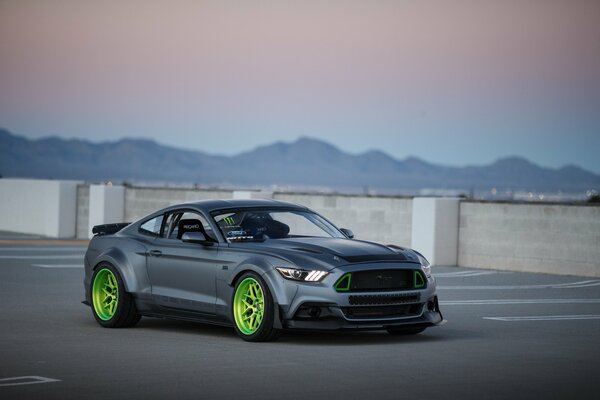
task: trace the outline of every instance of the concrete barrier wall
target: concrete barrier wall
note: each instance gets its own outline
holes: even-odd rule
[[[480,203],[470,202],[462,202],[460,206],[458,257],[458,265],[462,266],[517,271],[525,271],[600,277],[600,206]]]
[[[117,186],[100,184],[90,185],[89,200],[89,215],[88,226],[89,238],[93,238],[93,227],[99,225],[123,222],[124,218],[125,201],[125,187],[121,186]]]
[[[457,257],[458,229],[460,198],[414,198],[412,202],[412,216],[411,247],[423,254],[432,265],[457,265]]]
[[[77,185],[77,200],[76,223],[76,238],[87,239],[89,236],[89,195],[90,189],[89,185]]]
[[[338,226],[352,229],[357,238],[388,244],[413,247],[422,252],[435,264],[448,264],[454,257],[451,247],[457,248],[457,266],[600,277],[600,207],[581,205],[513,204],[460,201],[458,208],[458,228],[453,221],[457,218],[456,206],[442,207],[449,199],[419,199],[415,201],[409,198],[316,194],[237,192],[229,190],[215,190],[137,187],[126,187],[124,191],[124,200],[121,206],[124,221],[133,221],[169,205],[206,199],[269,198],[305,205],[326,217]],[[0,179],[0,230],[34,234],[60,238],[88,238],[92,201],[90,187],[74,181],[60,181],[13,179]],[[414,221],[428,229],[413,229]],[[455,233],[459,234],[457,244],[448,245],[444,239],[456,243]],[[433,202],[436,206],[419,207]],[[105,214],[102,221],[108,218]]]
[[[359,196],[275,193],[272,198],[304,205],[322,215],[337,226],[353,230],[355,237],[359,239],[403,246],[410,246],[411,241],[412,213],[412,199],[408,198]]]
[[[159,188],[129,187],[125,189],[125,221],[130,222],[134,221],[159,209],[175,204],[196,201],[206,199],[231,199],[233,195],[233,191],[227,190],[211,190],[191,189],[169,188]]]
[[[346,227],[352,229],[358,238],[405,246],[410,246],[411,221],[412,217],[411,199],[405,198],[305,194],[266,193],[258,192],[238,192],[223,190],[176,189],[162,188],[150,188],[134,187],[125,189],[125,221],[133,221],[169,205],[206,199],[259,198],[268,198],[302,204],[318,212],[340,227]]]
[[[0,229],[19,233],[36,234],[56,238],[74,238],[76,229],[76,215],[77,187],[78,181],[63,181],[16,179],[0,179]]]

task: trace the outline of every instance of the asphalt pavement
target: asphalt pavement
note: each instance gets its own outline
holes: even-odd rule
[[[0,399],[163,399],[167,398],[188,399],[404,399],[577,399],[597,396],[600,390],[600,279],[434,266],[442,312],[449,323],[413,337],[393,337],[384,332],[324,333],[287,333],[274,343],[247,343],[238,338],[232,329],[188,322],[143,318],[136,327],[127,329],[103,329],[95,322],[89,308],[83,305],[83,256],[86,243],[54,241],[0,232]]]

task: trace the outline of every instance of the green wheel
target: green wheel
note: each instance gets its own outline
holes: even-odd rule
[[[275,339],[279,332],[273,327],[274,315],[274,306],[271,294],[268,288],[262,279],[254,273],[249,272],[241,276],[238,280],[234,291],[232,303],[232,312],[234,319],[234,326],[239,336],[248,341],[267,341]]]
[[[92,278],[91,288],[92,306],[92,312],[97,322],[104,327],[125,327],[135,325],[141,317],[138,312],[131,294],[126,292],[121,278],[118,272],[112,265],[107,264],[97,267]]]
[[[109,268],[104,267],[97,272],[93,284],[92,291],[94,311],[99,318],[104,321],[110,320],[115,314],[118,302],[119,294],[117,280],[113,272]]]

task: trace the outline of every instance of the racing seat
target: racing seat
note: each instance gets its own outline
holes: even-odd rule
[[[181,239],[184,233],[189,232],[199,232],[203,234],[206,238],[206,239],[210,241],[214,241],[214,239],[206,233],[201,221],[198,219],[181,219],[178,224],[177,239]]]
[[[248,233],[258,239],[263,239],[265,236],[272,239],[276,239],[285,238],[288,234],[290,230],[288,225],[274,219],[269,216],[265,216],[260,214],[249,215],[243,222],[242,226]]]

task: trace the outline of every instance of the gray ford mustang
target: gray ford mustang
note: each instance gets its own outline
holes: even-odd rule
[[[167,207],[131,224],[112,224],[96,226],[85,257],[85,304],[89,305],[97,322],[103,327],[126,327],[135,325],[142,316],[177,318],[233,326],[240,337],[248,341],[274,340],[281,331],[289,329],[315,330],[364,329],[385,329],[391,334],[415,334],[444,321],[439,308],[435,282],[426,259],[416,251],[391,245],[387,246],[353,239],[351,230],[338,228],[321,216],[302,206],[271,200],[210,200]]]

